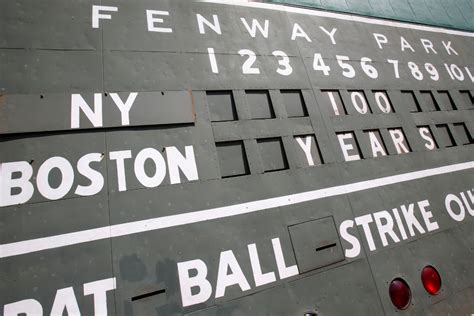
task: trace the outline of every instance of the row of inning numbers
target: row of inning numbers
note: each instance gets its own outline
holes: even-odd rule
[[[344,77],[351,79],[356,77],[357,72],[352,62],[357,62],[365,75],[371,79],[377,79],[379,76],[379,72],[374,66],[372,59],[368,57],[362,57],[359,61],[351,60],[349,56],[336,55],[336,60]],[[421,65],[410,61],[407,66],[412,76],[415,80],[421,81],[427,78],[437,82],[440,78],[440,71],[431,63],[426,62]],[[257,75],[261,73],[260,68],[255,65],[257,58],[257,54],[253,51],[249,49],[239,49],[238,54],[244,58],[241,68],[242,74],[247,75]],[[280,50],[276,50],[271,53],[278,60],[278,68],[275,69],[276,73],[283,76],[290,76],[293,72],[293,68],[290,63],[290,58],[286,53]],[[444,67],[451,80],[464,81],[468,76],[473,83],[474,78],[468,67],[464,67],[464,72],[461,67],[455,64],[450,64],[444,63]],[[324,76],[329,76],[332,70],[325,62],[323,56],[319,53],[315,53],[313,59],[313,70],[322,72]],[[218,75],[219,69],[214,48],[208,48],[208,54],[212,72]],[[400,64],[398,60],[388,59],[385,61],[393,66],[393,74],[396,79],[400,79]]]

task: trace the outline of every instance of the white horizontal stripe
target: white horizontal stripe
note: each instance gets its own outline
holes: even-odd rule
[[[403,182],[474,168],[474,161],[406,173],[343,185],[266,199],[239,204],[191,212],[114,225],[81,231],[0,245],[0,258],[8,257],[88,242],[161,229],[239,215],[310,201],[351,193]]]
[[[198,2],[205,2],[223,4],[266,9],[316,16],[325,17],[343,20],[360,22],[369,24],[389,26],[394,27],[411,29],[438,33],[442,33],[470,37],[474,37],[474,32],[461,31],[440,27],[428,26],[416,24],[392,21],[370,17],[364,17],[350,14],[346,14],[322,11],[316,9],[307,9],[276,4],[261,3],[240,1],[238,0],[202,0]]]

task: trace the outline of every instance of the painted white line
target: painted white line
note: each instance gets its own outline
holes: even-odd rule
[[[274,4],[251,2],[247,2],[240,0],[235,1],[227,0],[201,0],[198,2],[202,2],[240,6],[245,7],[258,8],[302,14],[336,19],[359,22],[363,23],[411,29],[439,33],[440,33],[470,37],[474,37],[474,32],[462,31],[447,29],[442,27],[428,26],[416,24],[395,21],[391,21],[377,18],[359,16],[350,14],[338,13],[323,11],[316,9],[307,9],[282,5]]]
[[[175,215],[166,216],[86,230],[58,235],[22,241],[0,245],[0,258],[8,257],[67,246],[150,231],[234,216],[310,201],[347,194],[403,182],[470,169],[474,169],[474,161],[461,163],[417,171],[348,184],[288,195],[233,205],[197,211]]]

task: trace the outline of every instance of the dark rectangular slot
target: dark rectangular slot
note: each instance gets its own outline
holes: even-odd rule
[[[331,243],[333,244],[330,244],[316,248],[316,252],[317,252],[327,249],[334,247],[338,244],[334,243]]]
[[[206,91],[207,100],[210,116],[212,122],[225,121],[233,121],[238,119],[236,107],[232,91],[229,90],[225,91]]]
[[[260,151],[261,158],[263,163],[264,171],[266,173],[284,170],[289,168],[288,159],[287,161],[286,153],[282,141],[280,137],[272,138],[257,139],[257,143]]]
[[[247,101],[248,106],[250,113],[252,119],[266,119],[275,118],[275,115],[270,95],[268,90],[245,90]]]
[[[280,90],[287,113],[288,117],[301,117],[308,116],[307,110],[301,90]]]
[[[445,100],[443,101],[447,103],[444,105],[448,107],[447,110],[458,110],[458,109],[450,93],[446,90],[439,90],[437,94]]]
[[[147,293],[146,293],[132,297],[131,300],[132,301],[134,301],[142,299],[156,295],[162,294],[166,292],[166,289],[161,289],[159,290],[154,291]]]
[[[245,148],[244,143],[241,139],[237,141],[221,142],[216,143],[216,149],[222,178],[227,178],[241,176],[250,174],[249,166],[248,162]]]
[[[465,123],[454,123],[454,128],[457,132],[459,138],[460,136],[461,145],[465,145],[474,144],[474,139],[471,135]]]
[[[403,90],[401,92],[402,94],[411,95],[413,102],[414,107],[412,106],[410,110],[410,112],[414,113],[416,112],[420,112],[422,111],[419,102],[416,97],[414,92],[413,91]]]
[[[424,106],[428,107],[430,112],[433,111],[440,111],[441,109],[432,92],[430,91],[420,91],[420,95],[423,97],[423,101],[422,102],[426,105]]]
[[[448,124],[437,124],[436,126],[438,130],[438,132],[441,136],[442,137],[442,141],[445,147],[452,147],[456,146],[456,143],[454,138],[448,126]]]
[[[469,100],[471,104],[469,104],[474,106],[474,95],[468,90],[460,90],[460,93],[468,99],[468,102]]]

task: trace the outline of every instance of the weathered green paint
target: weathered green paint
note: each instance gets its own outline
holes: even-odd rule
[[[175,0],[101,0],[101,5],[118,7],[116,11],[104,11],[98,28],[93,28],[91,13],[97,2],[85,0],[69,3],[62,0],[0,0],[0,315],[16,315],[73,315],[118,315],[134,316],[151,315],[300,315],[318,309],[318,315],[469,315],[473,312],[474,263],[474,94],[473,33],[369,18],[268,4]],[[402,276],[412,289],[412,304],[406,312],[397,311],[389,299],[388,283]],[[438,296],[426,295],[418,271],[428,264],[437,268],[442,276],[442,289]],[[186,280],[196,277],[196,262],[205,262],[205,279],[213,288],[203,298],[190,302],[186,289],[197,295],[202,290]],[[223,294],[216,289],[232,273],[221,258],[231,253],[249,286],[243,288],[231,280]],[[146,10],[158,10],[156,24],[171,28],[173,33],[148,31]],[[218,15],[222,35],[208,27],[200,33],[197,13],[209,20]],[[464,216],[453,217],[446,208],[446,196],[465,199],[454,206],[456,212],[464,208]],[[254,35],[242,21],[268,23],[268,37],[258,30]],[[397,130],[403,135],[410,152],[400,152],[391,134]],[[425,128],[436,144],[430,149],[418,128]],[[374,155],[374,137],[383,149],[384,155]],[[87,104],[79,116],[77,99],[79,95]],[[209,48],[213,49],[218,70],[213,69]],[[103,295],[90,294],[98,281]],[[346,159],[348,151],[358,154],[360,159]],[[386,36],[383,46],[376,41],[376,34]],[[413,217],[402,212],[402,206],[413,209]],[[422,39],[431,41],[433,51],[425,48]],[[407,217],[421,225],[415,232]],[[125,104],[131,97],[133,105],[127,113]],[[339,136],[352,135],[341,146]],[[192,265],[181,274],[180,263]],[[366,227],[358,223],[361,218],[370,219]],[[389,229],[395,236],[383,232],[382,226]],[[376,4],[371,0],[363,11]],[[262,283],[262,273],[270,277]],[[177,150],[187,157],[173,155]]]
[[[474,2],[470,0],[445,1],[441,0],[269,0],[268,2],[304,6],[333,11],[342,12],[409,22],[473,31],[474,29]]]

